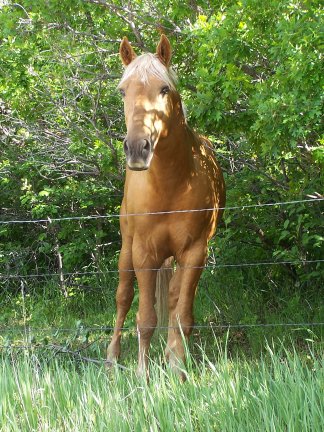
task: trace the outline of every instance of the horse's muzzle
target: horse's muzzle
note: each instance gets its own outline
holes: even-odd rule
[[[134,140],[129,139],[126,137],[124,141],[123,146],[126,157],[127,164],[130,169],[136,171],[148,170],[153,154],[153,146],[150,140],[145,138]]]

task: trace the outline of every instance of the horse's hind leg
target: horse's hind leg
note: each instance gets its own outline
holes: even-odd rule
[[[125,319],[134,298],[134,274],[132,260],[131,246],[127,247],[123,245],[121,251],[119,261],[119,284],[117,289],[116,298],[117,313],[116,322],[112,339],[107,350],[107,354],[108,366],[113,364],[120,357],[120,344],[122,332],[121,328],[123,327]]]

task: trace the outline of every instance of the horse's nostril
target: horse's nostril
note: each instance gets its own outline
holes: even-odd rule
[[[124,152],[127,153],[129,149],[128,144],[126,138],[123,143]]]
[[[150,144],[148,140],[145,140],[145,143],[143,147],[143,150],[145,150],[149,152],[150,150]]]

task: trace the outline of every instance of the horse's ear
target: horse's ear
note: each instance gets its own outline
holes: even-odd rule
[[[127,66],[136,58],[136,54],[133,49],[126,36],[125,36],[121,42],[119,51],[120,57],[124,66]]]
[[[169,66],[172,54],[171,44],[170,43],[167,37],[163,34],[162,33],[159,43],[157,47],[156,53],[161,62],[167,67]]]

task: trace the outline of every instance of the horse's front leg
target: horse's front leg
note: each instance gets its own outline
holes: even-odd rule
[[[120,357],[120,350],[122,330],[126,316],[131,306],[134,296],[134,277],[135,277],[133,268],[132,257],[131,242],[123,244],[120,254],[119,261],[119,282],[116,295],[117,316],[112,339],[107,350],[107,354],[108,366],[111,366]]]
[[[148,353],[151,339],[157,324],[157,316],[155,308],[155,294],[157,273],[157,269],[162,265],[162,261],[157,263],[155,260],[145,259],[145,263],[142,262],[138,267],[134,261],[134,266],[138,283],[139,291],[139,307],[137,315],[137,326],[139,347],[138,364],[138,368],[137,372],[139,376],[144,376],[148,377]],[[153,270],[146,270],[148,269],[155,269]]]
[[[181,369],[185,359],[185,354],[183,338],[188,339],[192,331],[192,327],[194,323],[193,310],[193,306],[197,285],[205,263],[207,254],[207,249],[206,244],[198,243],[181,254],[176,261],[178,262],[177,269],[171,281],[169,296],[169,314],[170,314],[168,338],[166,350],[166,355],[172,368],[184,378]]]

